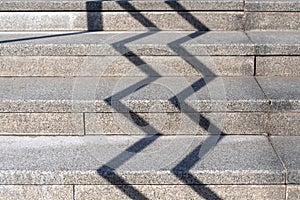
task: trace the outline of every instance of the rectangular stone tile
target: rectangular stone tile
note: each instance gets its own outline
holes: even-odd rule
[[[218,136],[150,136],[146,137],[134,136],[103,136],[67,137],[2,137],[0,141],[1,158],[0,169],[0,184],[100,184],[117,185],[127,183],[137,185],[166,184],[164,185],[189,184],[263,184],[284,184],[284,170],[274,151],[266,138],[262,136],[228,136],[222,137]]]
[[[84,135],[83,124],[83,115],[79,113],[19,113],[0,113],[0,135]]]
[[[148,1],[136,0],[128,2],[129,1],[95,1],[76,1],[68,0],[60,1],[52,0],[54,1],[26,0],[16,0],[14,1],[4,0],[0,2],[0,11],[51,11],[55,10],[64,11],[119,11],[121,10],[132,11],[136,10],[141,11],[149,10],[153,11],[170,10],[180,10],[178,11],[186,10],[190,11],[191,10],[227,10],[243,10],[243,1],[239,0],[224,0],[220,1],[216,0],[211,1],[201,0],[193,1],[195,0],[179,1],[165,1],[161,0],[155,1]]]
[[[0,76],[97,76],[95,77],[107,76],[179,76],[252,76],[254,72],[254,57],[250,56],[205,56],[185,57],[181,58],[180,56],[142,56],[138,57],[114,56],[0,56]],[[134,63],[142,59],[145,63],[137,66]],[[197,60],[198,64],[189,63],[188,61],[193,59]]]
[[[300,110],[300,94],[299,90],[300,84],[300,77],[257,77],[257,79],[262,88],[262,89],[268,97],[271,103],[271,110],[275,112],[277,111],[292,112],[299,112]]]
[[[284,136],[273,136],[275,137],[271,137],[272,142],[277,152],[285,164],[286,167],[288,172],[288,177],[287,183],[290,184],[299,184],[300,182],[300,158],[299,160],[300,154],[300,137],[298,136],[288,136],[290,137]]]
[[[288,185],[287,188],[287,198],[285,199],[290,200],[296,200],[300,198],[300,186],[298,185]]]
[[[133,32],[129,31],[123,32],[105,32],[71,32],[31,33],[14,33],[8,32],[0,33],[0,55],[5,56],[80,56],[78,55],[87,56],[101,55],[108,56],[132,55],[143,56],[175,56],[188,57],[200,55],[208,56],[217,55],[231,55],[235,56],[242,55],[254,55],[254,46],[247,36],[243,32],[235,31],[216,31],[200,32],[178,31],[174,32],[166,31]],[[196,67],[198,62],[196,62]]]
[[[225,134],[250,134],[267,133],[267,114],[263,113],[201,113],[201,116],[197,113],[135,113],[137,114],[129,113],[85,113],[86,134],[119,134],[132,135],[139,134],[137,135],[153,134],[180,135],[211,134],[216,134],[220,132],[213,130],[214,125]]]
[[[256,75],[259,76],[300,76],[300,64],[299,66],[300,61],[300,57],[296,56],[260,56],[256,57]]]
[[[281,13],[275,12],[246,12],[245,19],[245,30],[300,30],[300,12],[279,12]]]
[[[28,200],[45,200],[49,199],[56,200],[72,200],[73,198],[73,186],[69,185],[1,185],[0,188],[0,199],[3,200],[13,200],[17,199]]]
[[[300,55],[300,31],[294,31],[290,30],[292,31],[251,31],[247,32],[247,34],[254,43],[256,47],[256,54],[259,55]]]
[[[268,110],[268,103],[265,96],[256,82],[253,77],[207,77],[203,78],[193,77],[151,77],[147,78],[143,77],[78,77],[74,78],[52,77],[36,77],[2,78],[0,80],[0,112],[70,112],[74,113],[87,112],[149,112],[153,113],[158,112],[209,112],[213,111],[220,112],[237,111],[264,112]]]
[[[299,135],[300,133],[300,113],[288,113],[280,112],[278,113],[270,113],[269,128],[269,133],[272,135],[282,135],[280,136]]]
[[[289,11],[300,11],[300,4],[298,0],[246,0],[245,3],[245,10],[248,11],[272,11],[276,12]],[[279,16],[281,14],[280,12]]]
[[[2,22],[0,26],[0,30],[5,31],[56,31],[103,30],[107,31],[148,30],[209,30],[243,30],[243,12],[178,12],[129,12],[76,12],[0,12],[0,19]],[[175,19],[177,23],[172,23]]]
[[[254,199],[276,199],[280,200],[285,198],[285,190],[284,186],[272,185],[260,185],[262,186],[254,185],[132,185],[135,189],[146,197],[150,199],[176,199],[180,200],[185,199],[231,199],[243,199],[247,200]],[[124,185],[117,186],[97,185],[79,185],[75,187],[75,200],[82,200],[89,199],[93,200],[100,199],[132,199],[127,196],[137,197],[137,193],[131,191],[128,186]],[[121,192],[122,189],[126,192]]]

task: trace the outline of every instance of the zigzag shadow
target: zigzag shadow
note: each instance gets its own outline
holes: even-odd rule
[[[126,195],[133,199],[146,199],[148,198],[118,175],[114,171],[119,167],[132,158],[135,154],[126,154],[127,151],[132,151],[138,154],[156,141],[159,137],[159,132],[145,120],[120,102],[119,100],[129,95],[139,87],[150,84],[159,78],[160,74],[153,69],[149,65],[145,65],[149,68],[143,71],[148,74],[148,77],[141,81],[113,95],[105,100],[108,105],[112,106],[116,111],[127,110],[130,112],[131,116],[125,115],[129,120],[132,120],[133,116],[139,119],[150,128],[146,130],[141,126],[136,126],[138,127],[147,134],[152,136],[143,138],[123,151],[123,152],[101,167],[97,170],[98,174],[109,182],[114,185]],[[222,199],[188,171],[214,146],[211,146],[203,150],[201,143],[188,155],[170,171],[180,180],[189,186],[200,196],[206,199],[216,199],[218,200]],[[179,44],[206,33],[197,31],[187,36],[167,45],[182,58],[201,72],[204,68],[206,72],[210,70],[201,62],[182,48],[178,49],[173,47]],[[134,37],[126,39],[112,45],[120,54],[124,56],[137,67],[147,63],[138,56],[125,47],[125,43],[151,35],[151,32]],[[178,14],[197,29],[201,29],[204,31],[208,31],[209,29],[199,21],[190,13],[186,12],[177,12]],[[221,133],[219,129],[203,116],[191,113],[187,115],[207,131],[211,125],[219,133]],[[132,14],[130,11],[129,13],[144,26],[152,30],[160,31],[158,27],[148,19],[140,13]],[[191,95],[186,89],[168,100],[172,103],[177,102],[176,99],[179,96],[184,99]],[[128,1],[120,1],[122,2],[117,2],[124,10],[137,11]],[[207,84],[204,82],[199,88],[199,82],[203,83],[203,79],[200,79],[192,85],[194,92],[199,90]],[[166,3],[172,8],[177,9],[179,8],[184,11],[184,7],[177,2],[170,4]],[[216,146],[220,139],[218,136],[217,142],[215,136],[209,136],[206,141],[214,140]],[[118,107],[113,106],[113,101],[118,101]],[[149,71],[156,75],[156,77],[151,77]],[[174,103],[174,105],[180,109],[180,105]],[[185,56],[181,56],[183,51]],[[187,60],[185,55],[189,55]],[[133,60],[132,57],[138,58]],[[108,166],[115,166],[112,168]]]

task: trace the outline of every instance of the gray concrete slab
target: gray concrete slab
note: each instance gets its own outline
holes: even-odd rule
[[[83,113],[0,113],[0,135],[30,135],[34,136],[43,135],[84,135],[84,128]]]
[[[299,91],[300,83],[300,77],[257,77],[257,79],[262,88],[262,89],[268,97],[271,102],[271,111],[297,112],[299,112],[300,110],[300,89]]]
[[[283,161],[284,162],[288,172],[288,178],[287,183],[290,184],[299,184],[300,182],[300,162],[299,158],[300,141],[300,137],[298,136],[288,136],[290,137],[282,136],[275,136],[271,138],[273,144],[276,150]]]
[[[300,64],[299,66],[300,61],[300,57],[296,56],[257,56],[256,59],[256,76],[300,76]]]
[[[81,0],[50,0],[46,1],[40,0],[2,0],[0,3],[0,11],[52,11],[54,10],[67,11],[124,11],[122,10],[130,11],[136,10],[141,11],[146,11],[177,10],[214,10],[243,10],[243,0],[221,0],[223,1],[215,0],[198,0],[176,1],[169,0],[171,1],[158,0],[154,1],[134,0],[129,2],[124,0],[114,1],[105,0],[99,1],[95,0],[91,1]]]
[[[242,32],[210,31],[212,32],[190,32],[180,31],[172,32],[166,31],[152,32],[92,32],[88,33],[84,32],[58,32],[36,33],[18,33],[4,32],[0,33],[0,55],[13,56],[64,56],[93,55],[116,56],[134,54],[140,56],[149,56],[153,55],[157,56],[161,55],[165,56],[167,55],[187,57],[198,55],[235,55],[253,55],[254,51],[254,46],[247,36]]]
[[[131,184],[192,184],[196,183],[211,184],[284,184],[284,170],[274,151],[266,138],[262,136],[227,136],[223,138],[214,146],[217,137],[191,136],[171,136],[161,137],[153,136],[142,139],[144,137],[132,136],[87,136],[83,137],[2,137],[0,143],[1,154],[0,173],[0,184],[113,184],[123,184],[122,179]]]
[[[281,13],[275,12],[246,12],[245,17],[245,30],[280,30],[284,31],[289,30],[300,30],[300,12],[279,12]]]
[[[218,30],[239,31],[243,30],[243,12],[199,12],[195,11],[187,12],[150,12],[144,11],[142,12],[77,12],[0,12],[0,19],[2,22],[0,25],[0,31],[87,31],[98,31],[102,30],[107,31],[129,31],[164,30],[188,31],[195,30]]]
[[[73,198],[73,186],[69,185],[1,185],[0,188],[0,199],[3,200],[12,200],[17,199],[30,200],[38,200],[36,199],[43,200],[49,199],[58,200],[72,200]]]
[[[300,55],[300,32],[298,31],[249,31],[247,33],[252,41],[255,43],[256,47],[256,54],[259,55]]]
[[[295,113],[289,112],[271,112],[269,115],[269,119],[268,123],[269,125],[268,132],[272,135],[291,136],[299,136],[300,132],[300,113],[298,112],[293,112]]]
[[[255,11],[259,12],[264,11],[273,11],[277,12],[288,11],[300,11],[300,4],[298,0],[246,0],[245,3],[245,10],[248,11]]]
[[[39,76],[55,77],[60,76],[106,76],[110,77],[137,76],[196,76],[200,77],[207,76],[252,76],[254,72],[254,56],[207,56],[186,57],[182,58],[179,56],[141,56],[137,57],[113,56],[0,56],[0,76]],[[144,64],[136,66],[133,62],[138,62],[139,60],[143,60]],[[185,60],[191,60],[194,59],[198,61],[198,63],[190,63]]]
[[[235,111],[267,111],[268,107],[268,103],[266,98],[253,77],[219,77],[215,78],[211,77],[202,78],[194,77],[163,77],[159,78],[153,77],[148,78],[142,77],[90,77],[68,78],[38,78],[28,77],[26,78],[0,78],[0,98],[1,112],[98,112],[148,112],[152,113],[163,112],[209,112],[214,111],[218,112]]]
[[[136,113],[140,118],[136,117],[131,113],[86,113],[85,118],[86,134],[96,135],[106,135],[110,134],[119,135],[137,135],[156,134],[158,133],[166,135],[205,135],[218,133],[211,127],[215,126],[225,134],[254,134],[267,133],[267,123],[268,117],[266,113],[246,112],[228,112],[224,113],[201,113],[201,116],[197,113]],[[195,123],[195,118],[198,123],[203,116],[208,120],[205,124],[203,119],[203,124]]]
[[[192,186],[182,185],[134,185],[134,187],[148,198],[151,199],[157,199],[157,198],[165,200],[170,199],[182,200],[195,199],[199,199],[203,200],[208,199],[216,199],[216,197],[223,199],[243,199],[247,200],[264,199],[271,199],[280,200],[284,199],[285,195],[285,191],[284,186],[266,185],[257,186],[249,185],[196,185]],[[81,186],[75,186],[75,193],[78,200],[93,199],[91,200],[102,199],[131,199],[122,192],[121,190],[114,186],[100,185],[85,185]],[[126,186],[122,186],[121,187],[126,191]],[[131,191],[127,190],[127,195]],[[191,189],[194,188],[195,190]]]

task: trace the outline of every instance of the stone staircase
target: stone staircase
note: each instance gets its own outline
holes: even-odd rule
[[[154,0],[121,0],[117,1],[109,0],[0,0],[0,199],[63,199],[69,200],[104,199],[280,199],[300,200],[300,3],[296,0]]]

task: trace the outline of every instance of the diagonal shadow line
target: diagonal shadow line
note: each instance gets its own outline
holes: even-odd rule
[[[159,30],[159,28],[150,20],[139,12],[134,12],[136,13],[131,12],[128,12],[130,15],[145,27],[149,29],[147,30]],[[131,4],[127,1],[116,1],[117,4],[125,10],[137,11],[137,9]]]
[[[202,144],[200,144],[190,153],[175,166],[171,171],[176,177],[187,185],[192,189],[198,194],[202,196],[203,198],[208,199],[218,200],[222,200],[219,196],[204,184],[200,181],[192,174],[188,171],[208,153],[210,149],[206,149],[205,153],[202,150]],[[221,138],[216,142],[218,143],[223,138]],[[209,138],[205,140],[209,140],[211,138]],[[200,157],[200,153],[201,151],[201,155]],[[212,137],[214,136],[209,136]]]
[[[9,43],[16,42],[25,41],[32,40],[43,39],[57,37],[65,36],[76,35],[88,33],[88,31],[82,31],[80,32],[75,32],[69,33],[57,34],[51,35],[41,36],[33,37],[21,38],[8,40],[4,40],[0,41],[0,44],[5,43]]]
[[[194,16],[186,10],[186,8],[176,1],[165,1],[165,3],[175,11],[177,10],[181,10],[176,12],[184,19],[197,30],[209,31],[209,28],[207,27]],[[181,11],[186,11],[184,12],[179,12]]]

